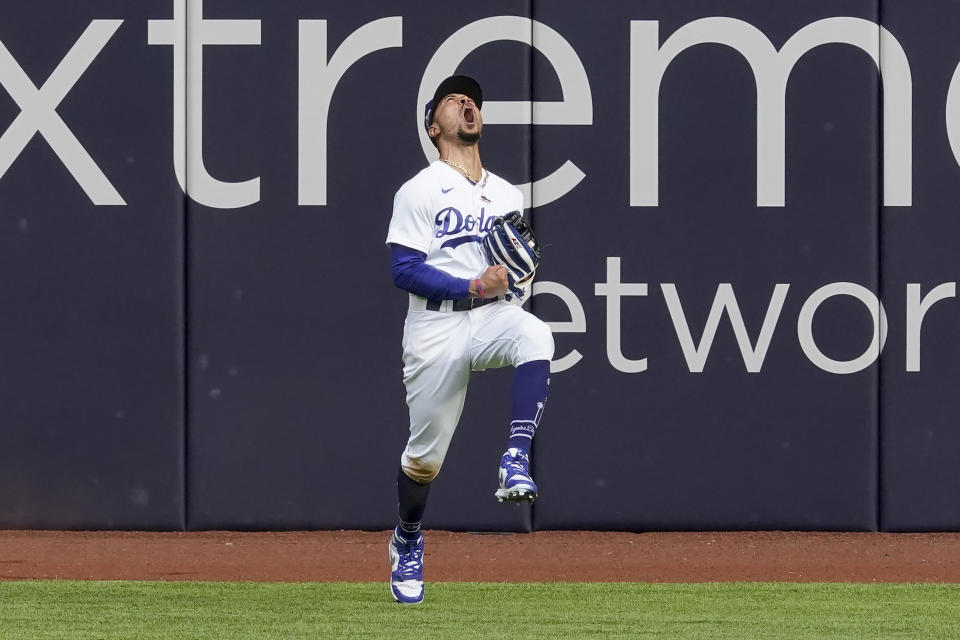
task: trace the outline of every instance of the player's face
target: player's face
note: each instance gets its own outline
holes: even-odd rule
[[[482,130],[482,117],[479,109],[470,97],[460,94],[450,94],[441,99],[440,103],[436,108],[434,123],[439,127],[442,136],[455,136],[466,143],[473,143],[479,140]]]

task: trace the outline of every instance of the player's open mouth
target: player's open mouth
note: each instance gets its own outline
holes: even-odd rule
[[[463,117],[465,121],[469,124],[473,123],[475,119],[475,114],[473,108],[469,106],[465,106],[463,113]]]

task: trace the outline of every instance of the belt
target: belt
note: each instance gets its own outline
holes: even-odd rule
[[[501,300],[505,300],[509,301],[511,297],[509,293],[504,296],[491,298],[472,298],[451,300],[451,310],[455,312],[467,311]],[[443,305],[444,301],[440,300],[427,300],[426,305],[426,310],[435,311],[440,311]]]

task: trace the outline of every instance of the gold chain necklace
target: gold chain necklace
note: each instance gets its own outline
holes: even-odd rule
[[[468,171],[464,166],[456,162],[441,158],[441,161],[451,166],[460,170],[465,176],[469,180],[474,183],[479,182],[479,177],[476,179],[472,178],[471,174]],[[482,167],[481,172],[482,174]]]

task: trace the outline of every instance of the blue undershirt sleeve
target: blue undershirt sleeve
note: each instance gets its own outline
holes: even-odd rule
[[[470,280],[455,277],[441,270],[426,264],[426,253],[398,244],[391,244],[391,268],[394,283],[397,287],[419,296],[434,300],[461,299],[470,297]]]

